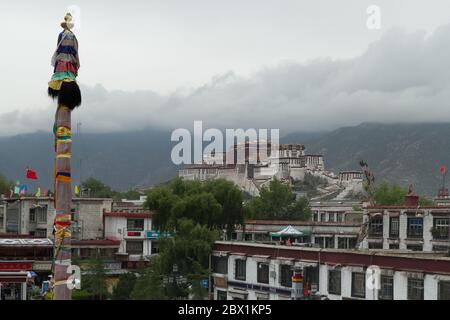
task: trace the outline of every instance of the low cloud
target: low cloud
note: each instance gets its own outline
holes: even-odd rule
[[[450,25],[439,28],[431,36],[423,32],[408,33],[395,29],[388,32],[379,40],[370,45],[362,55],[352,59],[338,60],[323,58],[305,63],[285,63],[261,70],[249,77],[240,77],[231,71],[216,77],[202,87],[169,95],[163,95],[150,91],[125,92],[121,91],[107,91],[100,85],[93,87],[82,86],[84,104],[73,115],[74,121],[80,121],[85,132],[127,131],[150,127],[165,129],[184,127],[192,129],[194,120],[204,120],[204,127],[235,128],[282,128],[283,132],[324,130],[366,122],[450,122],[450,58]],[[49,106],[22,111],[0,114],[0,135],[8,135],[39,130],[51,131],[55,106],[49,102]]]

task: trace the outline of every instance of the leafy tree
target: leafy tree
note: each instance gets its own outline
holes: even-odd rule
[[[74,290],[73,297],[74,300],[80,299],[81,300],[102,300],[107,299],[109,295],[106,282],[107,278],[106,274],[102,260],[96,259],[87,261],[85,266],[86,274],[83,274],[81,280],[81,290]]]
[[[145,206],[149,209],[155,211],[154,222],[156,227],[162,230],[177,229],[180,218],[186,218],[191,219],[197,223],[207,226],[212,229],[216,228],[221,229],[227,228],[228,232],[232,232],[236,224],[242,223],[243,219],[242,197],[242,193],[240,189],[232,183],[223,179],[218,179],[204,182],[194,181],[186,181],[178,178],[173,180],[170,184],[153,189],[148,192]]]
[[[114,194],[114,193],[110,187],[106,185],[102,182],[94,178],[90,178],[88,179],[82,183],[82,188],[85,189],[89,189],[90,191],[90,196],[96,198],[113,198]]]
[[[173,238],[162,239],[160,243],[160,253],[151,266],[137,281],[132,293],[132,297],[136,299],[158,299],[166,297],[167,299],[186,298],[190,295],[195,299],[202,299],[207,295],[207,291],[200,286],[200,280],[208,278],[209,272],[209,259],[214,241],[219,238],[219,232],[210,229],[191,220],[183,218],[179,222],[177,232]],[[185,277],[188,283],[184,284],[178,284],[173,281],[164,283],[163,279],[174,279],[173,267],[175,264],[178,268],[177,275]]]
[[[6,193],[9,194],[10,188],[10,187],[12,184],[12,182],[6,179],[6,177],[1,174],[0,175],[0,194]]]
[[[390,185],[386,182],[384,182],[379,185],[375,187],[374,194],[374,200],[377,205],[404,205],[405,197],[407,193],[407,189],[401,187],[396,184]],[[423,197],[419,197],[419,205],[432,205],[433,201],[427,198]]]
[[[290,186],[283,183],[276,178],[269,183],[269,187],[263,187],[260,192],[260,196],[254,198],[246,203],[245,213],[248,218],[268,220],[273,219],[279,219],[286,220],[290,219],[301,220],[308,220],[311,214],[308,200],[304,198],[297,200],[295,195],[292,191]]]
[[[136,276],[132,273],[124,273],[126,274],[121,274],[118,279],[118,282],[114,288],[112,298],[116,300],[126,300],[130,299],[134,286],[136,282]]]
[[[163,284],[163,279],[162,275],[158,266],[159,264],[157,261],[159,259],[154,259],[156,260],[152,267],[146,269],[136,281],[133,289],[131,294],[131,298],[135,300],[166,300],[167,298]]]

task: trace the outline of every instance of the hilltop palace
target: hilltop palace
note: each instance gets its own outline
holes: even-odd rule
[[[187,180],[198,180],[203,181],[208,179],[221,178],[231,181],[253,196],[259,195],[259,191],[272,180],[276,178],[286,183],[292,184],[304,181],[306,176],[313,177],[322,182],[316,189],[316,195],[310,200],[343,200],[362,192],[363,173],[359,171],[342,171],[336,174],[325,169],[323,156],[315,154],[306,154],[304,144],[280,144],[278,157],[274,157],[269,153],[268,157],[264,159],[258,155],[257,161],[250,161],[253,154],[257,154],[258,147],[257,143],[246,142],[245,144],[237,144],[230,150],[222,155],[223,159],[222,163],[218,164],[212,159],[217,159],[214,154],[203,154],[203,163],[186,165],[179,170],[179,176]],[[245,152],[245,163],[239,165],[236,161],[232,164],[224,160],[234,151],[234,160],[238,150]],[[297,192],[300,196],[305,194]]]

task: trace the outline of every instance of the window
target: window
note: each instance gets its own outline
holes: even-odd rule
[[[235,279],[245,281],[246,279],[246,260],[240,259],[236,259],[235,262]]]
[[[144,229],[144,219],[127,219],[127,230],[130,231],[143,231]]]
[[[450,300],[450,281],[439,281],[438,294],[438,300]]]
[[[321,222],[325,222],[326,220],[326,214],[325,213],[321,213],[320,216],[320,220]]]
[[[212,256],[212,269],[214,273],[227,274],[228,272],[228,258],[227,256],[223,257],[216,256]]]
[[[268,284],[269,282],[269,264],[267,263],[261,263],[261,262],[257,264],[257,282],[260,283],[264,283]]]
[[[390,276],[381,275],[380,278],[379,300],[393,300],[393,278],[394,277]]]
[[[369,223],[369,235],[372,236],[382,236],[383,234],[383,217],[381,216],[373,216],[375,217],[371,217]]]
[[[155,254],[159,253],[159,242],[156,240],[152,240],[151,243],[151,254]]]
[[[42,224],[46,224],[47,222],[47,206],[37,206],[37,207],[30,209],[30,221],[36,222]],[[34,216],[33,219],[35,220],[31,220],[32,216],[33,215]],[[34,214],[31,212],[34,211]]]
[[[450,247],[446,246],[433,245],[432,250],[432,251],[441,252],[446,252],[450,249],[448,248]]]
[[[341,249],[346,249],[355,248],[356,246],[356,238],[340,237],[338,237],[338,248]]]
[[[423,218],[411,217],[407,219],[407,236],[410,238],[421,238],[423,235]]]
[[[325,237],[325,248],[333,248],[335,247],[334,242],[334,237]]]
[[[137,254],[142,255],[143,253],[143,241],[126,241],[126,252],[129,254]]]
[[[390,217],[390,223],[389,236],[392,238],[398,238],[399,234],[399,217]]]
[[[368,246],[370,250],[371,249],[383,249],[383,244],[380,242],[369,242]]]
[[[424,283],[423,279],[414,279],[408,278],[408,293],[407,291],[408,296],[408,300],[423,300],[424,298]]]
[[[337,222],[344,222],[344,213],[338,213],[337,216]]]
[[[418,251],[422,251],[423,249],[423,245],[419,244],[410,244],[412,245],[407,245],[407,250]]]
[[[330,270],[328,273],[328,292],[331,294],[341,295],[341,270]]]
[[[449,237],[449,218],[435,218],[434,220],[433,237],[435,239],[448,239]]]
[[[398,250],[399,248],[399,244],[389,244],[389,249],[394,250]]]
[[[246,233],[244,239],[246,241],[252,241],[253,239],[252,234],[248,233]]]
[[[313,220],[314,222],[318,222],[318,214],[316,211],[313,215]]]
[[[227,300],[227,293],[226,291],[218,290],[217,291],[217,300]]]
[[[35,232],[34,236],[37,237],[42,238],[46,238],[47,236],[47,230],[45,229],[36,229]]]
[[[292,277],[293,273],[292,269],[290,265],[280,265],[280,284],[283,286],[288,287],[292,287]]]
[[[315,244],[319,246],[321,248],[323,248],[323,244],[324,238],[322,237],[315,237],[315,241],[314,239]]]
[[[29,217],[30,222],[36,222],[36,215],[35,208],[30,208]]]
[[[361,272],[353,272],[352,275],[352,282],[351,293],[352,297],[356,297],[365,298],[365,285],[366,281],[365,277],[365,273]]]

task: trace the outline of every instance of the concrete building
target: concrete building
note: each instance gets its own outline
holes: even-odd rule
[[[117,251],[115,255],[116,260],[129,262],[138,261],[148,261],[151,255],[157,253],[158,249],[157,241],[159,237],[159,233],[153,230],[152,219],[152,214],[148,212],[144,213],[116,212],[105,212],[103,215],[104,219],[105,231],[104,238],[107,240],[112,240],[120,243]]]
[[[434,251],[448,251],[450,247],[450,204],[439,204],[428,206],[420,206],[418,203],[418,197],[413,195],[406,196],[405,205],[387,206],[366,206],[364,209],[364,222],[367,226],[367,235],[362,244],[362,248],[381,249],[397,249],[429,252]]]
[[[49,280],[48,276],[50,275],[53,255],[53,242],[49,239],[24,238],[24,236],[15,238],[13,237],[4,238],[3,235],[0,239],[0,300],[26,300],[31,298],[33,294],[32,289],[40,287],[43,282]]]
[[[303,295],[308,296],[322,296],[331,300],[450,300],[450,258],[438,253],[423,253],[395,251],[360,250],[345,250],[304,248],[237,242],[224,242],[220,241],[215,243],[211,259],[213,273],[211,279],[211,296],[217,300],[286,300],[292,297],[292,275],[294,269],[301,270],[303,278]]]
[[[291,226],[303,234],[302,237],[292,238],[293,245],[311,246],[321,248],[340,248],[342,249],[355,248],[358,234],[361,226],[359,223],[349,222],[325,222],[303,221],[289,221],[267,220],[247,220],[245,223],[245,228],[240,228],[235,231],[230,240],[237,241],[268,243],[276,243],[281,239],[275,239],[271,237],[271,233],[278,232],[286,227]]]
[[[4,210],[4,232],[8,234],[24,234],[44,238],[53,236],[53,224],[55,216],[55,210],[52,198],[46,198],[24,197],[25,198],[9,199],[3,201]],[[72,237],[79,240],[84,239],[101,239],[103,236],[103,211],[111,211],[113,199],[79,198],[74,198],[72,208]]]

